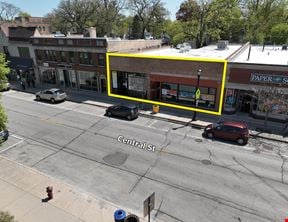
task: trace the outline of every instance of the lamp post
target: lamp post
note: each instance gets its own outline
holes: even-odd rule
[[[199,88],[200,77],[201,75],[202,70],[200,69],[198,69],[197,74],[197,83],[195,91],[195,101],[194,105],[196,105],[193,107],[197,108],[198,107],[198,103],[197,92]],[[194,111],[192,121],[196,121],[196,111]]]

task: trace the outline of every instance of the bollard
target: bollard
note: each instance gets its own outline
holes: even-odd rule
[[[115,222],[124,222],[125,218],[126,218],[126,214],[124,210],[120,209],[118,211],[117,209],[114,213],[114,218]]]
[[[48,186],[47,188],[46,186],[46,190],[48,199],[49,200],[53,199],[53,187],[52,186]]]

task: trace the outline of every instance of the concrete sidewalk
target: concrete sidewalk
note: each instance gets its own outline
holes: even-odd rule
[[[0,157],[0,211],[6,211],[15,216],[15,219],[19,222],[104,222],[114,222],[114,213],[118,208],[112,204],[102,200],[96,199],[85,193],[73,187],[48,176],[38,171],[11,161],[3,157]],[[46,187],[51,185],[53,186],[54,194],[54,198],[47,202],[43,202],[42,199],[46,198]],[[145,220],[139,219],[143,222]]]
[[[210,115],[201,113],[197,113],[197,121],[191,121],[193,111],[189,111],[174,109],[167,107],[160,107],[160,112],[156,114],[152,113],[152,104],[145,104],[137,102],[129,101],[108,96],[102,93],[86,91],[82,91],[71,89],[64,89],[68,96],[68,100],[75,102],[87,104],[101,107],[105,108],[112,105],[123,103],[133,103],[140,108],[140,114],[146,117],[164,120],[176,123],[185,125],[189,125],[193,127],[202,129],[209,124],[213,122],[222,121],[231,121],[236,120],[245,122],[248,124],[251,136],[258,137],[265,139],[281,142],[288,143],[288,137],[284,137],[281,135],[285,124],[269,121],[267,121],[267,125],[271,131],[271,133],[265,133],[257,131],[257,129],[262,128],[264,124],[264,120],[256,119],[252,117],[245,113],[237,113],[232,115],[224,114],[220,116]],[[19,84],[15,84],[11,83],[11,88],[15,90],[27,92],[32,93],[51,87],[52,86],[44,86],[33,88],[26,88],[26,91],[22,90]]]

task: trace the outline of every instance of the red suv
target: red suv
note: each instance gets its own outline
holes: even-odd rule
[[[246,123],[242,122],[228,121],[222,121],[224,122],[213,123],[215,124],[210,124],[204,128],[204,135],[211,139],[215,137],[216,138],[235,141],[239,144],[242,145],[247,144],[249,136],[249,131]]]

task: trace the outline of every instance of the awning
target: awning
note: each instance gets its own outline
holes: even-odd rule
[[[18,69],[23,71],[28,69],[33,68],[33,60],[30,58],[14,57],[7,57],[8,65],[9,68],[14,69]]]

